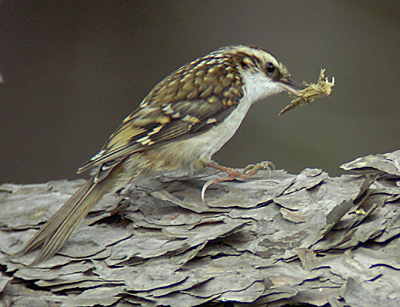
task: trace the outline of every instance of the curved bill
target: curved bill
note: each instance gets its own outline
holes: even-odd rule
[[[278,80],[280,86],[285,90],[294,95],[299,96],[301,90],[305,88],[304,87],[291,80],[288,78],[283,77]]]

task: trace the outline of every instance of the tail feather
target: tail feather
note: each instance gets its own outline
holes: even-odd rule
[[[36,265],[51,258],[61,248],[82,219],[87,215],[92,208],[107,191],[112,187],[114,181],[111,177],[99,182],[94,182],[93,177],[73,195],[57,212],[39,231],[26,245],[17,255],[22,255],[38,247],[43,243],[43,247],[39,254],[30,265]]]

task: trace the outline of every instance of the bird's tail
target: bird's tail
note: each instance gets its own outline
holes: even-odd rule
[[[65,242],[79,223],[89,212],[92,208],[100,199],[113,185],[115,181],[111,176],[99,182],[95,182],[94,178],[91,179],[82,186],[56,213],[38,232],[26,245],[17,255],[22,255],[38,247],[43,244],[42,249],[39,254],[31,264],[33,266],[49,259],[63,246]]]

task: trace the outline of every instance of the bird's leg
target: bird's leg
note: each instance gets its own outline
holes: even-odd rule
[[[247,179],[254,175],[261,169],[266,169],[269,171],[269,175],[271,175],[271,171],[275,168],[273,163],[269,161],[265,161],[255,164],[251,164],[246,167],[243,172],[239,171],[235,169],[219,165],[213,162],[209,162],[205,163],[205,167],[210,167],[224,172],[229,175],[225,177],[219,177],[211,179],[204,184],[202,188],[201,194],[201,198],[204,203],[205,199],[205,193],[207,188],[211,185],[226,181],[231,181],[237,178]]]

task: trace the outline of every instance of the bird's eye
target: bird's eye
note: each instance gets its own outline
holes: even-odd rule
[[[270,73],[270,74],[274,72],[276,68],[275,67],[273,64],[274,63],[268,62],[265,64],[265,67],[268,73]]]

